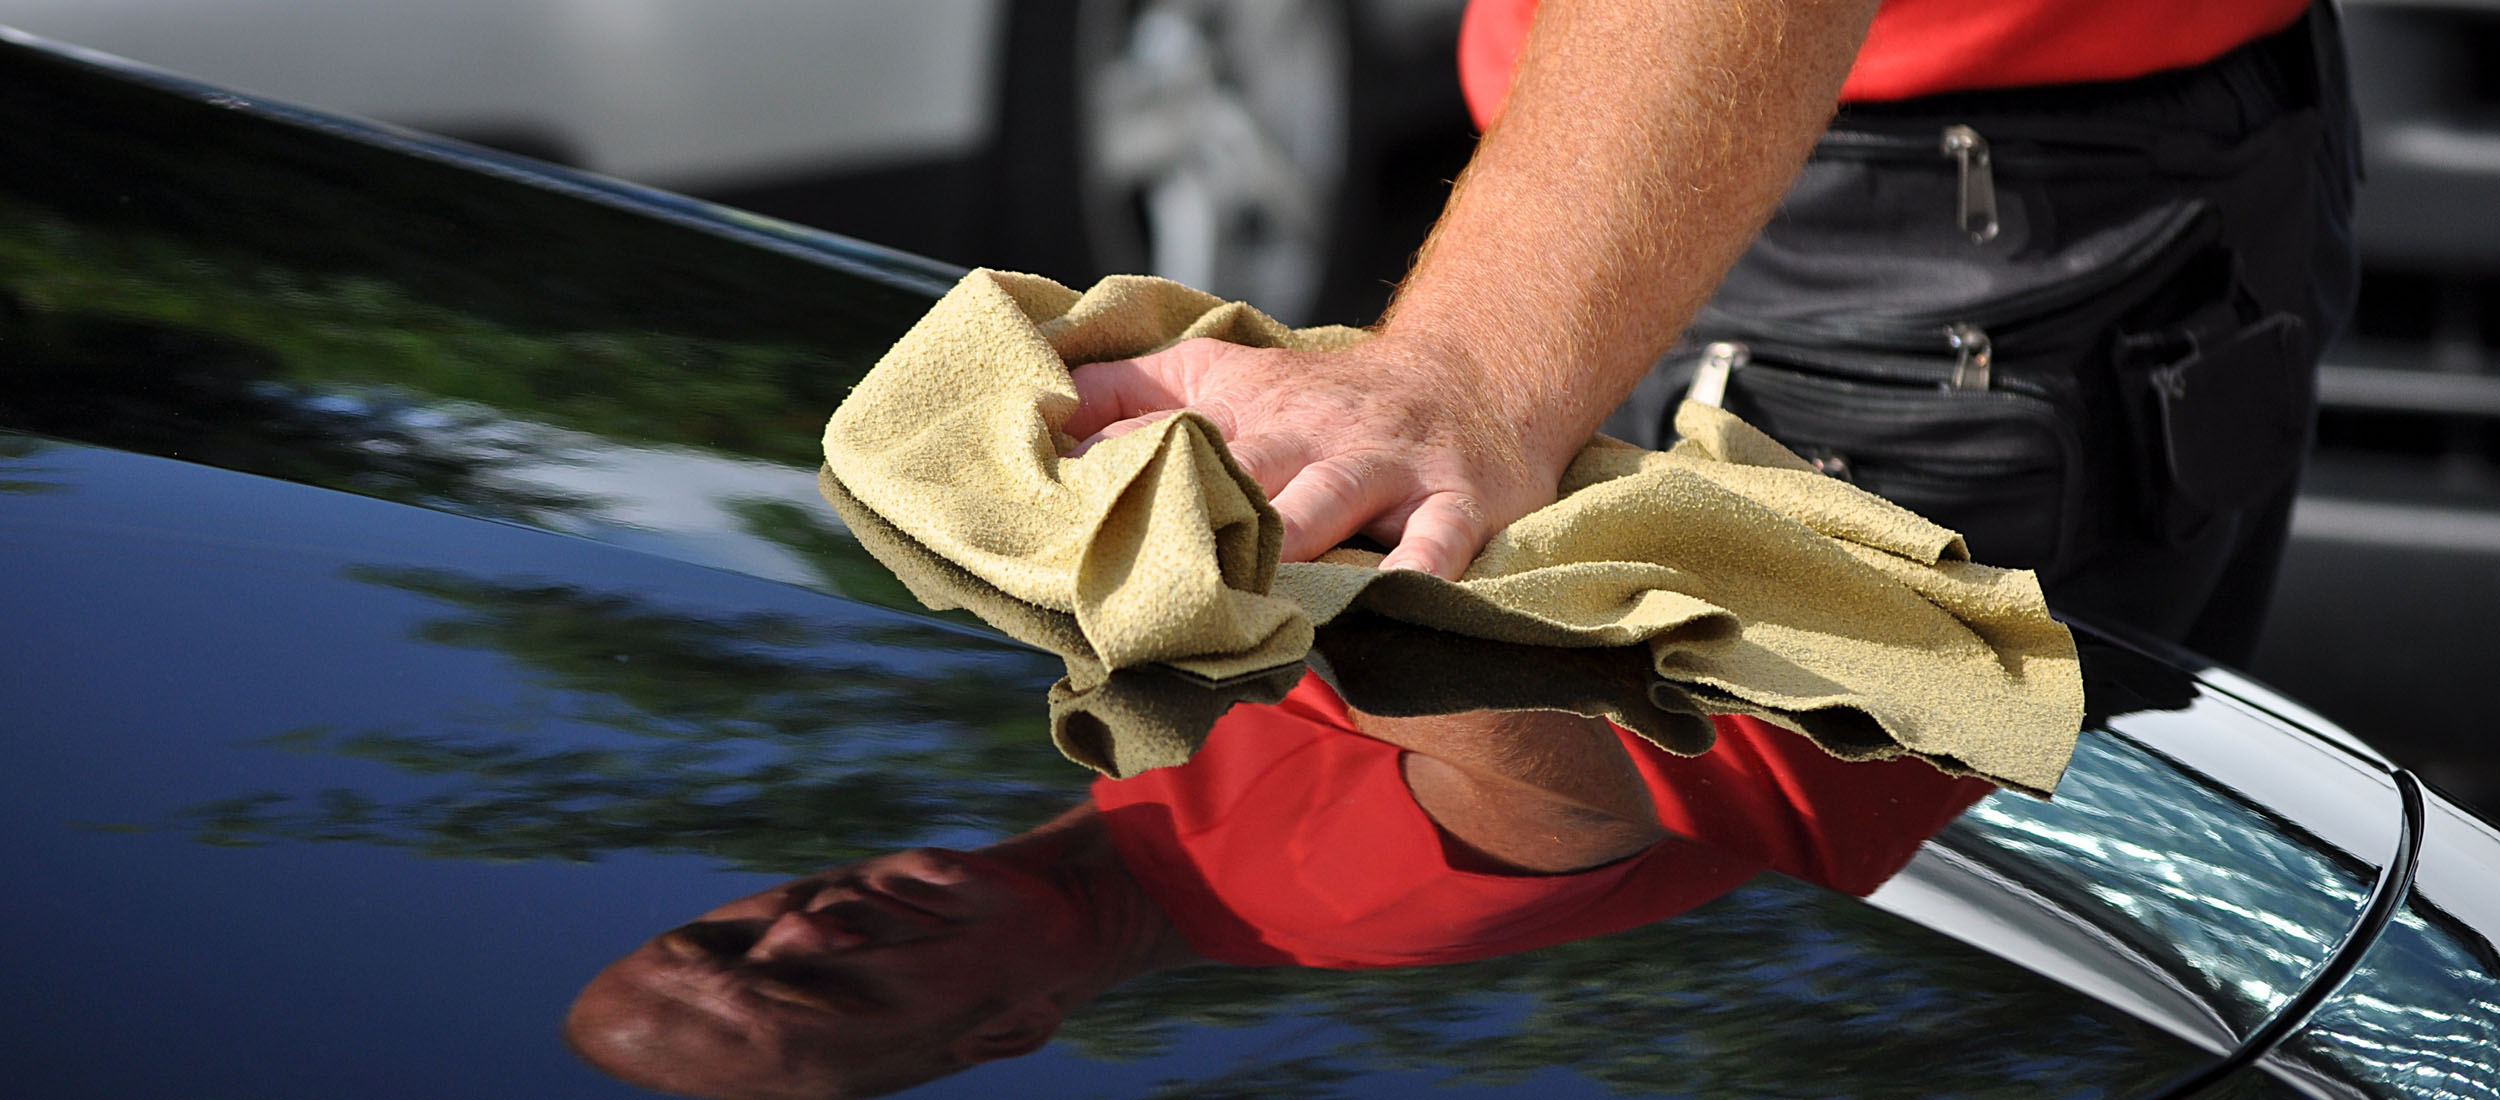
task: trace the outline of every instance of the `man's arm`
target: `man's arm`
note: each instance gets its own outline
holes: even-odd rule
[[[1067,429],[1080,437],[1114,434],[1181,406],[1206,414],[1285,519],[1285,559],[1307,561],[1359,531],[1394,549],[1382,563],[1456,578],[1495,531],[1552,500],[1563,468],[1706,298],[1768,215],[1827,121],[1877,0],[1545,0],[1529,38],[1504,118],[1487,134],[1374,339],[1343,353],[1304,353],[1194,341],[1142,359],[1090,365],[1075,372],[1082,407]]]
[[[1667,836],[1640,776],[1614,731],[1604,720],[1557,712],[1483,712],[1394,719],[1354,711],[1357,731],[1408,750],[1401,762],[1407,787],[1427,816],[1485,870],[1553,873],[1583,870],[1635,854]]]

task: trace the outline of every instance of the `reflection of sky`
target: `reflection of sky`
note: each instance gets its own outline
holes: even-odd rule
[[[534,459],[501,468],[499,478],[594,498],[597,503],[565,518],[577,532],[615,544],[788,583],[813,584],[817,575],[786,547],[748,532],[728,505],[741,500],[789,501],[822,513],[825,524],[838,527],[839,521],[819,499],[814,472],[688,449],[627,447],[572,433]]]
[[[0,932],[25,948],[0,957],[0,1027],[15,1088],[50,1097],[643,1096],[579,1067],[555,1040],[555,1022],[580,981],[640,939],[777,876],[722,873],[710,859],[615,852],[590,865],[432,860],[361,844],[207,848],[183,833],[94,827],[154,823],[204,801],[264,790],[307,799],[337,789],[384,801],[419,799],[470,780],[255,743],[282,731],[395,719],[421,735],[449,723],[473,730],[520,719],[512,740],[544,749],[618,741],[618,734],[563,721],[555,693],[499,652],[421,643],[409,629],[446,611],[426,594],[352,580],[349,569],[458,562],[478,576],[557,575],[606,591],[663,591],[682,608],[839,607],[807,593],[565,539],[129,454],[62,446],[42,456],[65,492],[0,512],[0,551],[13,575],[0,590],[0,621],[41,628],[0,634],[9,841],[0,848],[0,880],[16,884]],[[1163,1056],[1110,1065],[1063,1047],[934,1087],[928,1096],[1061,1095],[1081,1081],[1086,1092],[1149,1093],[1163,1080],[1239,1072],[1258,1082],[1281,1052],[1300,1057],[1361,1043],[1357,1028],[1288,1014],[1262,1027],[1203,1029]],[[1372,1068],[1365,1085],[1421,1088],[1445,1073]],[[978,650],[878,653],[900,664],[984,662]],[[1562,1097],[1606,1095],[1589,1081],[1551,1073]],[[967,843],[995,835],[957,826],[939,837]],[[1028,678],[1039,665],[1020,661],[998,671]]]
[[[2495,1078],[2494,1057],[2500,1057],[2500,985],[2486,963],[2464,950],[2448,930],[2433,926],[2417,908],[2399,914],[2334,1000],[2268,1060],[2275,1063],[2326,1063],[2348,1077],[2391,1089],[2395,1094],[2428,1098],[2500,1098],[2500,1078]]]
[[[2019,857],[2031,878],[2141,952],[2213,997],[2242,1034],[2291,996],[2352,925],[2373,880],[2326,858],[2272,820],[2132,744],[2094,732],[2084,738],[2054,800],[1991,797],[1951,826],[1941,841],[1954,850]]]
[[[2500,1077],[2493,1064],[2500,1055],[2500,959],[2488,937],[2500,905],[2500,868],[2493,867],[2492,829],[2453,806],[2435,799],[2426,806],[2420,873],[2406,902],[2342,988],[2307,1025],[2268,1058],[2274,1066],[2369,1082],[2396,1095],[2484,1100],[2500,1097]]]
[[[130,456],[56,451],[54,465],[84,469],[79,502],[130,504],[131,530],[54,554],[43,514],[15,507],[0,523],[14,575],[0,590],[0,622],[44,625],[40,638],[15,629],[0,639],[7,721],[9,842],[0,851],[0,880],[13,884],[0,925],[19,948],[0,961],[0,1033],[45,1047],[11,1056],[13,1088],[44,1097],[434,1097],[464,1095],[631,1095],[570,1066],[550,1037],[571,982],[604,955],[648,932],[654,913],[719,887],[696,860],[645,859],[629,878],[552,866],[521,868],[422,860],[355,846],[215,851],[177,835],[96,833],[81,823],[147,821],[194,801],[267,788],[314,791],[340,784],[410,794],[422,781],[333,758],[239,749],[236,743],[301,725],[378,712],[422,719],[454,692],[472,704],[494,703],[499,677],[491,655],[408,645],[401,631],[415,596],[284,583],[297,568],[320,573],[354,535],[289,523],[289,488],[274,485],[224,516],[231,538],[173,542],[162,533],[187,526],[206,472],[146,471]],[[409,554],[451,549],[416,523],[380,532]],[[502,564],[491,540],[460,546],[483,566]],[[184,566],[157,564],[169,549]]]
[[[241,746],[276,732],[395,716],[417,726],[462,713],[474,729],[503,718],[541,747],[617,740],[617,733],[566,721],[560,693],[499,652],[416,641],[409,629],[448,610],[423,592],[354,580],[345,567],[446,567],[477,577],[545,576],[697,610],[817,609],[825,648],[888,663],[898,674],[989,657],[878,646],[846,636],[850,616],[898,620],[780,586],[597,545],[138,456],[64,446],[41,454],[48,476],[72,489],[10,501],[0,512],[0,545],[15,572],[0,592],[0,622],[44,625],[0,636],[12,842],[0,850],[0,881],[39,885],[0,915],[0,931],[38,949],[0,960],[0,988],[41,991],[0,1011],[12,1044],[36,1035],[60,1048],[9,1060],[54,1074],[43,1096],[628,1095],[574,1066],[551,1038],[555,1017],[579,980],[639,938],[769,878],[711,872],[704,861],[625,854],[594,867],[425,861],[356,844],[213,851],[174,835],[95,833],[79,823],[153,821],[196,802],[264,789],[306,796],[335,786],[383,799],[421,797],[447,781],[333,755]],[[2283,835],[2282,827],[2127,745],[2089,738],[2057,802],[1996,797],[1954,827],[1957,838],[2066,872],[2077,897],[2145,922],[2149,944],[2256,1012],[2279,1001],[2348,921],[2365,883]],[[1362,1048],[1359,1029],[1292,1014],[1255,1028],[1193,1029],[1168,1058],[1107,1067],[1060,1049],[941,1087],[932,1096],[1064,1091],[1072,1079],[1118,1093],[1162,1079]],[[664,452],[576,447],[559,436],[551,450],[601,467],[565,488],[603,499],[595,515],[663,540],[719,521],[722,500],[751,494],[814,499],[805,473],[724,461],[671,480],[645,476]],[[1838,922],[1796,900],[1800,913],[1771,912],[1783,950],[1778,974],[1737,974],[1746,989],[1825,1004],[1815,987],[1871,958],[1944,959],[1949,953],[1902,928],[1882,933],[1897,957],[1833,935]],[[1841,981],[1880,1026],[1947,1015],[1952,985]],[[1495,1037],[1522,1009],[1490,989],[1460,1031]],[[1369,1064],[1355,1093],[1421,1085],[1441,1075]],[[1651,997],[1700,1019],[1714,1004],[1661,982]],[[539,485],[578,468],[538,455],[524,467]],[[1713,961],[1694,957],[1677,981],[1692,984]],[[2042,1072],[2070,1071],[2046,1050]],[[1680,1041],[1662,1031],[1649,1056]]]
[[[334,788],[384,800],[421,798],[457,781],[322,752],[291,752],[255,742],[292,729],[400,724],[419,736],[451,725],[541,748],[620,742],[620,734],[569,720],[564,695],[496,651],[422,643],[410,629],[448,611],[426,595],[351,579],[348,566],[452,564],[479,577],[556,576],[603,591],[661,594],[690,611],[814,610],[827,654],[885,660],[897,671],[988,660],[979,652],[917,651],[851,639],[849,626],[902,620],[790,588],[583,542],[131,454],[60,445],[39,454],[55,492],[10,496],[0,508],[0,624],[0,744],[7,839],[0,842],[0,934],[18,947],[0,955],[0,1044],[12,1094],[52,1097],[640,1096],[578,1067],[555,1040],[555,1022],[580,980],[644,936],[771,878],[718,872],[711,860],[621,853],[593,865],[429,860],[360,844],[211,849],[178,832],[130,833],[94,827],[160,822],[200,802],[266,790],[315,801]]]
[[[840,521],[820,500],[813,470],[727,456],[694,448],[621,445],[592,434],[507,418],[481,406],[341,390],[302,392],[264,383],[263,393],[291,396],[304,407],[337,416],[383,423],[424,448],[482,460],[484,482],[525,497],[548,496],[577,503],[546,517],[558,528],[621,546],[788,583],[815,584],[818,575],[786,546],[753,534],[731,506],[740,501],[780,501],[803,506],[836,530]]]

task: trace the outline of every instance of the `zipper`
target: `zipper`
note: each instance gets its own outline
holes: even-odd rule
[[[1717,395],[1723,399],[1730,375],[1761,359],[1822,374],[1873,382],[1949,389],[1958,366],[1958,354],[1940,329],[1924,332],[1919,346],[1875,351],[1867,345],[1841,346],[1747,336],[1716,341],[1704,347],[1687,395],[1698,398]]]
[[[1863,373],[1834,375],[1810,369],[1794,370],[1787,356],[1776,356],[1777,367],[1758,378],[1756,398],[1777,402],[1799,399],[1798,386],[1811,386],[1815,377],[1875,386],[1845,408],[1831,407],[1816,415],[1852,421],[1867,417],[1879,422],[1902,419],[1905,410],[1954,420],[1972,415],[1971,411],[1954,412],[1910,386],[1887,387]],[[1952,468],[1967,472],[2004,473],[2038,469],[2041,462],[2031,449],[2015,442],[1993,447],[1979,439],[1961,439],[1943,450],[1896,442],[1879,447],[1881,468],[1892,469],[1897,462]],[[1734,371],[1758,369],[1745,345],[1724,341],[1705,350],[1686,398],[1723,407],[1728,382]],[[2018,417],[2041,425],[2072,444],[2070,431],[2051,408],[2045,395],[2025,392],[2025,388],[2008,387],[1972,394],[1989,400],[1990,417]],[[1827,446],[1791,441],[1792,449],[1827,474],[1846,477],[1853,461]],[[1926,383],[1932,392],[1952,390],[1930,370]],[[1818,432],[1802,426],[1798,430],[1810,438]]]
[[[2001,229],[1996,176],[2000,151],[1972,125],[1950,122],[1927,134],[1857,130],[1828,130],[1818,141],[1813,155],[1822,158],[1870,159],[1911,161],[1939,156],[1952,162],[1956,175],[1954,216],[1958,227],[1976,246],[1996,239]],[[2087,137],[2059,138],[2052,146],[2030,141],[2018,142],[2009,157],[2017,173],[2032,164],[2065,174],[2094,165],[2111,175],[2140,173],[2146,167],[2148,152],[2139,145]]]
[[[1750,361],[1749,349],[1744,344],[1728,341],[1718,341],[1710,344],[1705,348],[1687,392],[1687,399],[1711,406],[1723,408],[1727,388],[1732,373]]]
[[[2034,136],[2007,137],[2001,132],[1991,144],[1991,161],[2002,159],[2017,176],[2046,172],[2066,177],[2079,173],[2131,177],[2143,174],[2153,163],[2145,134],[2128,139],[2061,126],[2060,135],[2045,139]],[[1911,161],[1937,158],[1944,135],[1956,129],[1976,131],[1968,125],[1948,123],[1914,128],[1827,130],[1818,140],[1812,155],[1821,158],[1872,159]],[[1941,156],[1952,158],[1952,149],[1941,149]]]
[[[1985,331],[1969,323],[1956,323],[1945,327],[1944,334],[1947,343],[1955,349],[1958,358],[1948,384],[1952,390],[1986,390],[1990,388],[1993,353],[1993,346]]]
[[[1919,384],[1955,391],[1983,392],[1995,389],[1992,340],[1982,328],[1959,322],[1933,333],[1937,352],[1950,351],[1953,357],[1950,367],[1944,366],[1938,354],[1877,356],[1852,351],[1761,342],[1713,341],[1703,348],[1685,395],[1687,399],[1722,408],[1733,374],[1751,364],[1756,343],[1770,352],[1774,360],[1864,380]]]
[[[2094,298],[2145,273],[2210,213],[2198,204],[2187,204],[2170,213],[2164,223],[2138,241],[2125,255],[2066,279],[1987,302],[1984,308],[1962,309],[1949,314],[1902,313],[1878,317],[1838,315],[1782,318],[1770,323],[1752,322],[1706,308],[1693,327],[1703,333],[1741,340],[1793,337],[1812,342],[1931,355],[1953,354],[1960,350],[1945,334],[1952,325],[1967,324],[2003,337],[2007,328],[2019,330],[2023,320],[2051,315],[2067,306]]]
[[[1939,155],[1954,162],[1957,177],[1955,217],[1958,227],[1977,245],[1995,239],[2001,230],[1995,185],[1993,155],[1988,141],[1972,126],[1956,123],[1943,126],[1934,140],[1901,135],[1860,131],[1829,131],[1818,141],[1816,155],[1894,158],[1910,158]]]
[[[1983,244],[1995,238],[2000,230],[1991,155],[1988,143],[1974,128],[1963,124],[1951,124],[1941,131],[1941,152],[1956,162],[1958,176],[1957,199],[1957,222],[1974,244]]]

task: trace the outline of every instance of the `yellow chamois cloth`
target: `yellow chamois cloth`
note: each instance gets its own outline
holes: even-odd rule
[[[1761,715],[1853,760],[1907,754],[2038,795],[2052,790],[2074,748],[2084,702],[2072,639],[2049,615],[2032,574],[1971,564],[1958,535],[1827,476],[1723,410],[1688,403],[1676,416],[1682,443],[1661,454],[1600,437],[1564,473],[1559,499],[1498,533],[1456,583],[1413,571],[1373,569],[1378,556],[1341,548],[1316,562],[1279,564],[1280,521],[1205,419],[1185,412],[1063,458],[1072,441],[1060,430],[1077,407],[1069,365],[1132,357],[1201,336],[1261,347],[1343,350],[1363,337],[1349,328],[1289,329],[1249,308],[1152,277],[1109,277],[1082,295],[1040,277],[973,270],[883,357],[830,419],[823,486],[861,541],[933,607],[965,606],[1004,631],[1067,657],[1071,676],[1054,694],[1054,729],[1069,756],[1114,776],[1181,762],[1195,745],[1188,735],[1123,739],[1117,725],[1070,737],[1064,701],[1106,689],[1117,671],[1157,667],[1213,684],[1260,681],[1262,697],[1311,649],[1314,627],[1352,609],[1435,630],[1527,647],[1643,647],[1670,707]],[[1689,753],[1707,747],[1680,736],[1661,747]]]

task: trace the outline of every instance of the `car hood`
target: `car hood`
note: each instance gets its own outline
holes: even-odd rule
[[[1084,775],[1049,751],[1041,699],[1058,666],[967,621],[926,614],[814,498],[817,432],[850,383],[927,305],[950,273],[924,261],[590,177],[243,99],[16,40],[0,54],[0,559],[0,713],[10,713],[6,874],[22,898],[0,921],[28,950],[6,962],[18,1066],[49,1095],[295,1095],[597,1092],[552,1036],[563,1003],[596,966],[673,920],[767,880],[897,844],[978,844],[1080,797]],[[1628,934],[1485,963],[1392,972],[1183,971],[1108,1000],[1041,1056],[982,1070],[931,1093],[1395,1092],[1434,1086],[1573,1094],[1821,1094],[1814,1082],[1860,1081],[1862,1094],[2158,1095],[2201,1074],[2253,1074],[2366,1096],[2421,1063],[2379,1004],[2405,1005],[2426,974],[2483,1001],[2447,1023],[2442,1050],[2489,1049],[2489,907],[2462,870],[2491,857],[2489,831],[2258,688],[2083,632],[2094,716],[2056,800],[1993,795],[1949,828],[1870,904],[1768,875],[1694,913]]]

